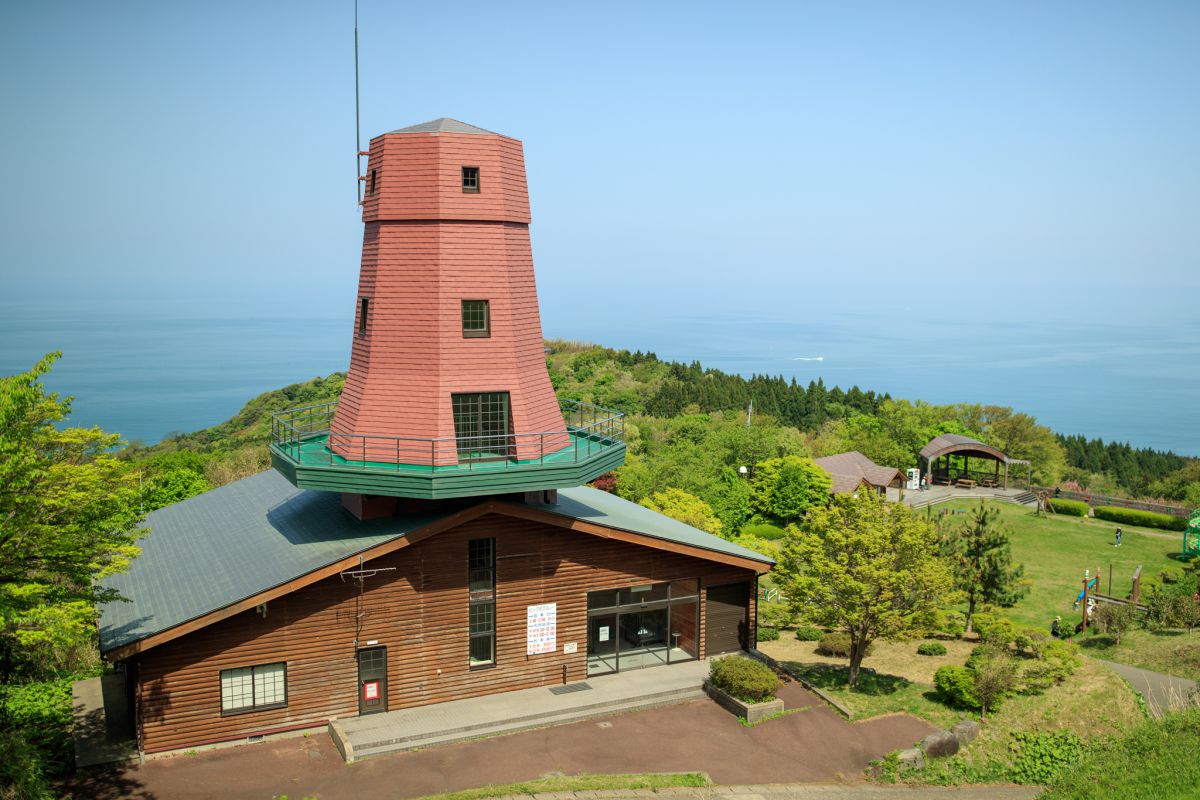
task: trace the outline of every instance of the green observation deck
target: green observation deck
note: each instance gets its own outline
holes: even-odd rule
[[[336,433],[330,429],[337,403],[301,407],[272,415],[272,435],[269,449],[273,467],[299,488],[352,493],[430,499],[511,493],[580,486],[625,463],[624,414],[584,403],[562,401],[565,431],[495,435],[470,434],[438,439]]]

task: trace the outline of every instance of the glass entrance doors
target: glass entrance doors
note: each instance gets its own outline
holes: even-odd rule
[[[698,653],[698,579],[679,581],[592,592],[588,596],[588,676],[695,659]]]

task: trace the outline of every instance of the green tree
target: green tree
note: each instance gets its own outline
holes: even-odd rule
[[[61,659],[94,637],[94,602],[103,599],[96,585],[97,579],[125,569],[136,554],[141,518],[137,473],[111,455],[120,438],[96,428],[56,427],[70,411],[70,400],[46,393],[40,380],[61,354],[51,353],[36,364],[30,372],[0,378],[0,673],[8,680],[19,667],[44,674],[68,666]]]
[[[892,504],[871,492],[858,495],[835,495],[827,506],[813,508],[801,524],[789,529],[778,571],[781,588],[793,610],[822,625],[840,628],[849,634],[851,641],[849,684],[855,686],[866,650],[875,639],[897,637],[928,623],[952,588],[951,570],[937,554],[937,533],[932,523],[900,504]]]
[[[828,474],[810,459],[797,456],[787,456],[766,460],[756,465],[752,482],[752,504],[755,510],[768,519],[784,524],[797,520],[811,509],[827,502],[831,488],[831,480]]]
[[[973,675],[973,695],[979,702],[982,710],[981,720],[986,721],[988,708],[997,709],[1004,698],[1017,686],[1018,672],[1014,660],[1005,650],[989,648],[987,653],[976,659],[971,668]]]
[[[704,531],[720,536],[722,532],[722,524],[709,505],[699,498],[680,489],[669,488],[663,491],[652,494],[641,502],[643,506]]]
[[[1029,591],[1023,580],[1023,567],[1012,563],[1009,531],[999,521],[999,510],[982,501],[965,525],[944,525],[941,543],[941,551],[951,565],[956,589],[964,593],[967,601],[966,632],[971,632],[976,608],[978,604],[989,603],[1010,608]]]

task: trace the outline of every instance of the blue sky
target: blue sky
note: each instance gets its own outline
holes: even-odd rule
[[[1184,313],[1200,285],[1200,4],[1192,2],[1103,3],[785,3],[408,4],[361,0],[363,137],[444,115],[524,139],[534,214],[534,250],[547,329],[562,335],[621,309],[682,305],[701,313],[757,308],[836,310],[901,305],[919,316],[948,298],[971,298],[992,309],[978,317],[1054,313],[1148,319]],[[97,307],[171,314],[228,308],[232,312],[351,316],[362,230],[355,203],[352,2],[8,2],[0,10],[0,87],[6,123],[0,133],[0,302]]]

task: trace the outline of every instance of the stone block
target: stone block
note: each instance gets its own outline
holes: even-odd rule
[[[898,761],[901,767],[907,769],[920,769],[924,767],[925,763],[925,759],[920,749],[916,748],[909,748],[898,753]]]
[[[945,730],[932,733],[927,736],[921,741],[919,748],[926,758],[937,758],[946,757],[956,754],[960,748],[960,743],[954,733]]]
[[[950,731],[958,741],[960,746],[964,746],[975,739],[978,735],[980,731],[980,725],[977,721],[964,720],[951,727]]]

